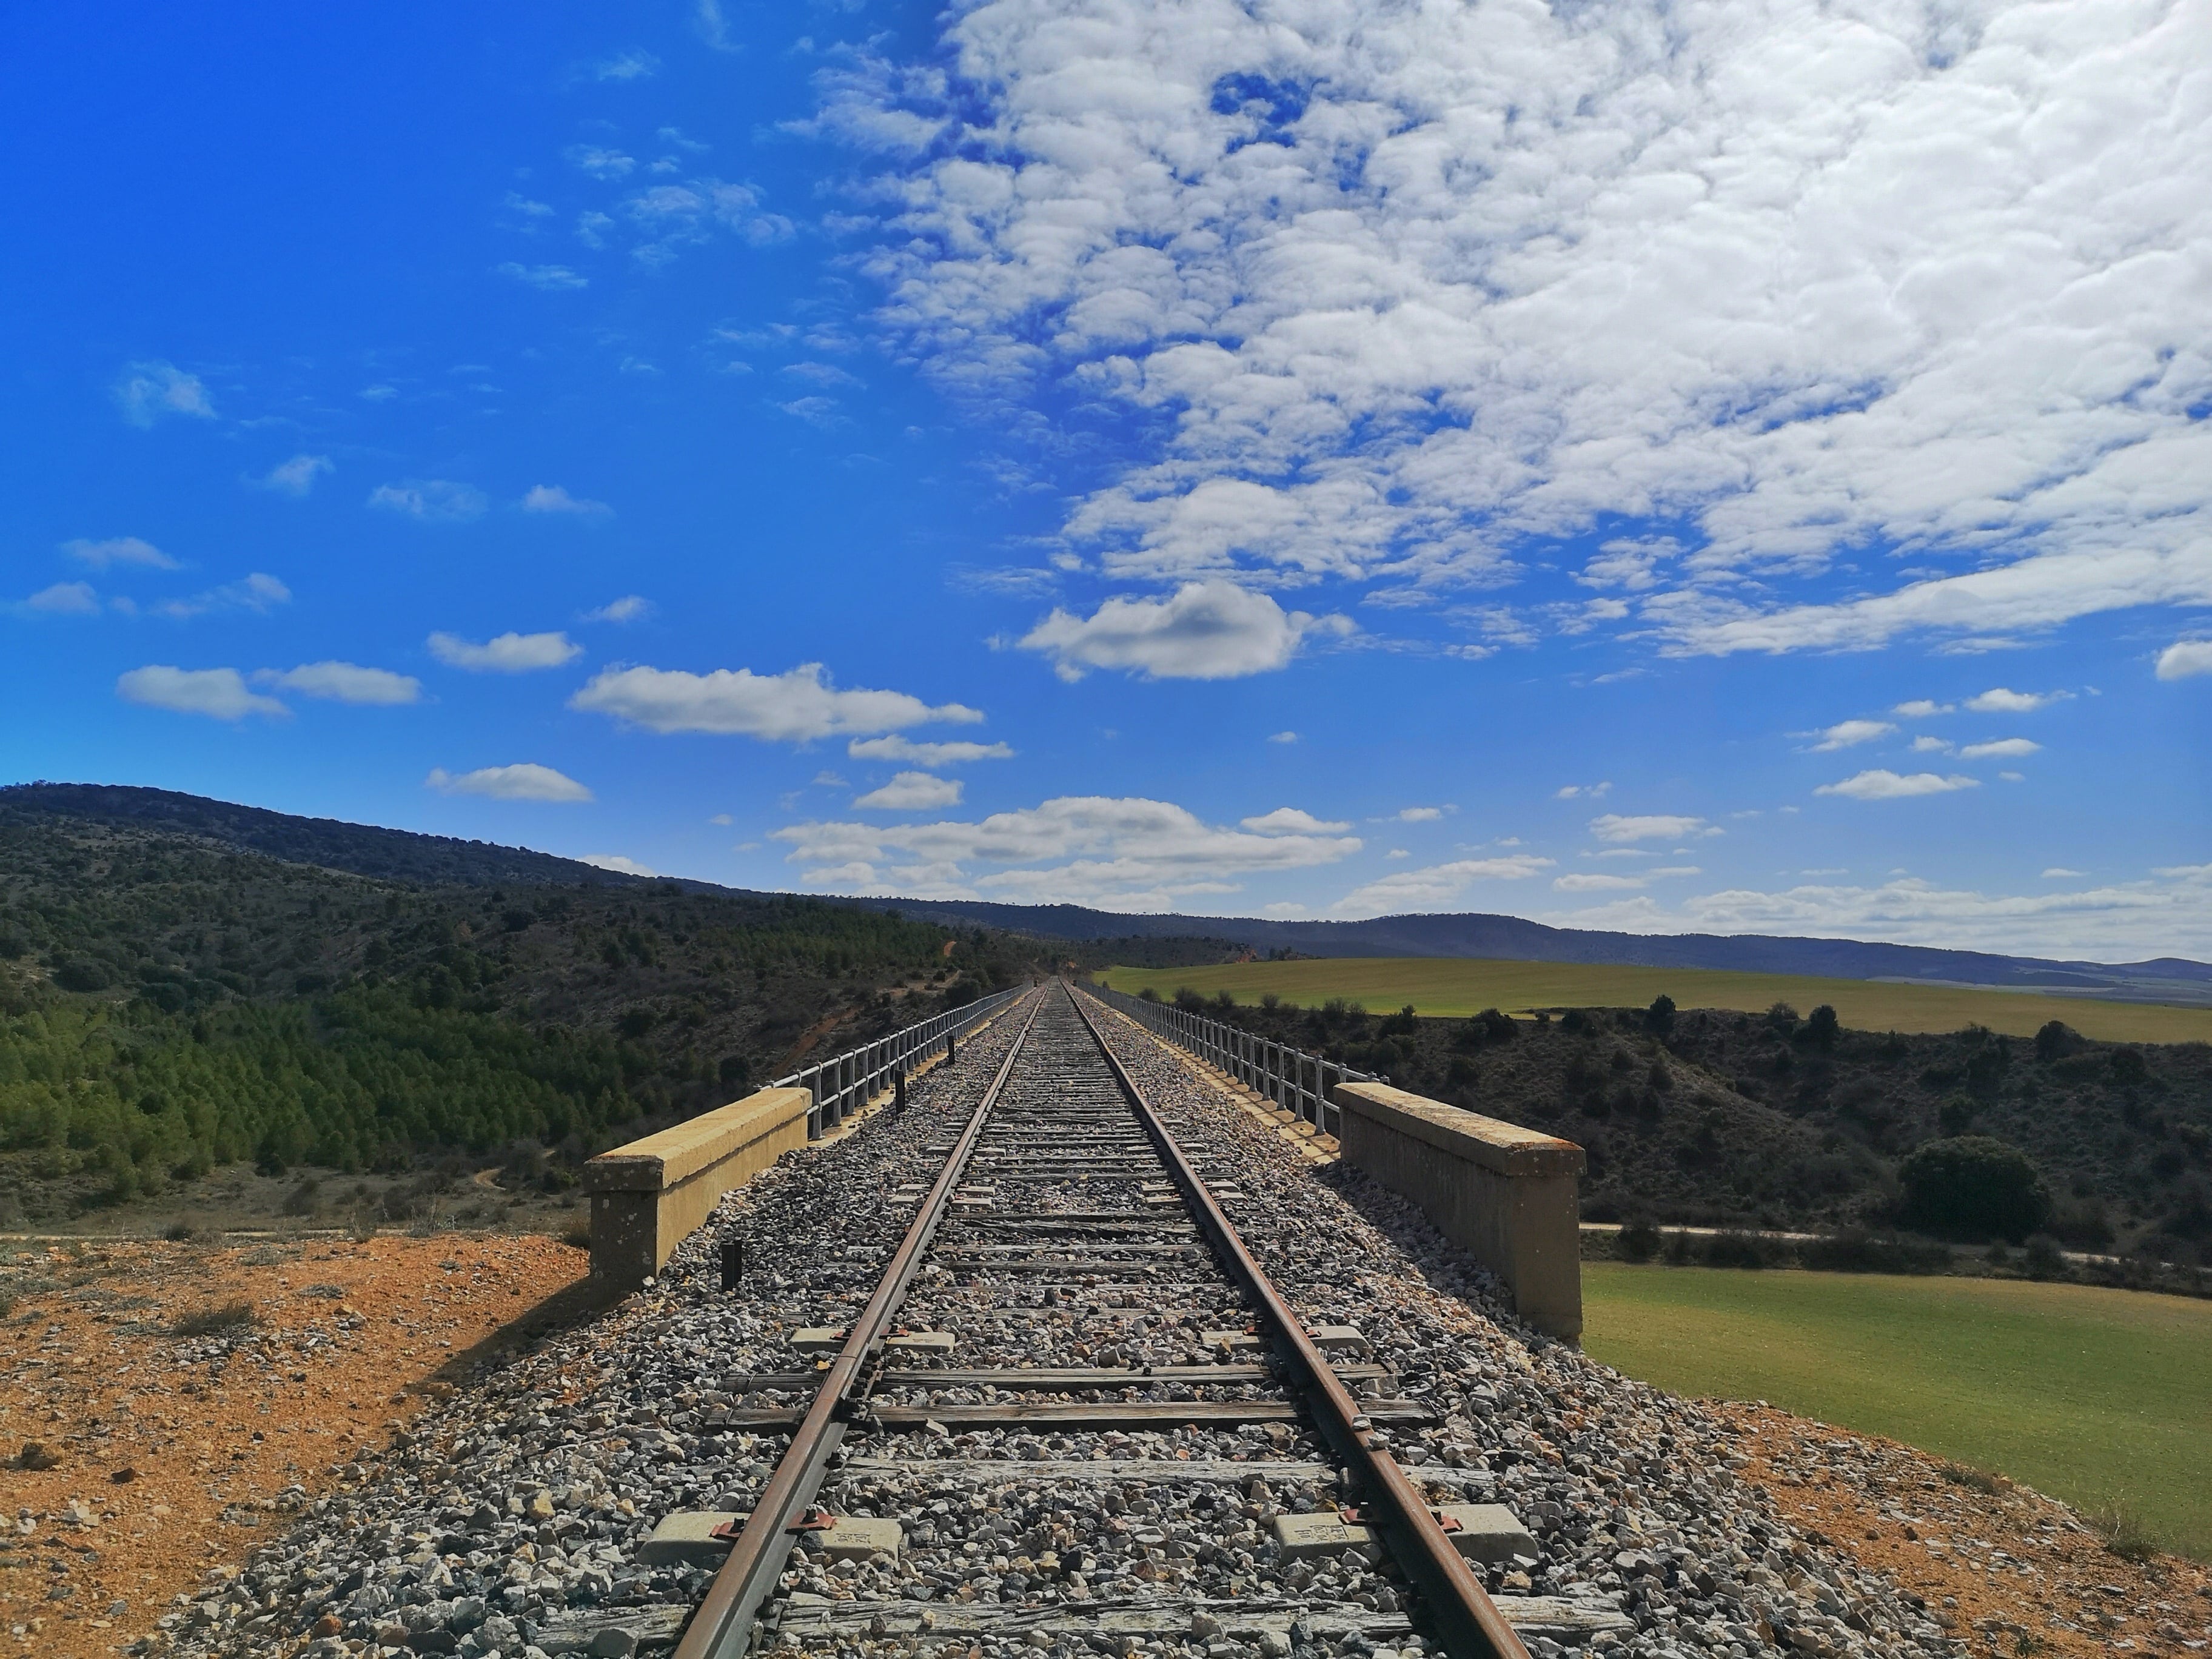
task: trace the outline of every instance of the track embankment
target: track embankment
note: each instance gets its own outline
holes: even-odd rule
[[[1140,1166],[1139,1146],[1063,1027],[994,1134],[975,1115],[1025,1024],[1003,1018],[855,1135],[785,1159],[729,1198],[653,1285],[592,1323],[557,1334],[427,1413],[392,1451],[319,1497],[246,1569],[169,1614],[139,1650],[219,1655],[624,1655],[673,1644],[715,1578],[715,1547],[672,1548],[655,1525],[680,1511],[744,1516],[763,1504],[844,1333],[864,1314],[957,1145],[974,1152],[927,1257],[823,1468],[818,1501],[839,1523],[800,1534],[764,1608],[763,1644],[780,1652],[958,1659],[1142,1653],[1188,1659],[1408,1659],[1457,1648],[1382,1540],[1294,1548],[1287,1521],[1334,1522],[1352,1470],[1243,1334],[1251,1302],[1206,1248],[1189,1207]],[[1728,1414],[1634,1382],[1516,1322],[1491,1277],[1454,1252],[1413,1208],[1344,1165],[1319,1170],[1172,1050],[1111,1015],[1101,1031],[1265,1273],[1366,1407],[1357,1422],[1436,1505],[1504,1504],[1528,1529],[1527,1547],[1475,1564],[1535,1659],[1576,1652],[1634,1659],[1961,1659],[1971,1629],[1946,1632],[1926,1597],[1805,1527],[1749,1472],[1767,1468]],[[742,1283],[722,1288],[721,1244],[744,1241]]]

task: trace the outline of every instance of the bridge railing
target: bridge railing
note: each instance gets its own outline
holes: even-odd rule
[[[1026,984],[956,1008],[779,1079],[769,1087],[800,1087],[809,1091],[811,1101],[807,1115],[807,1139],[819,1139],[893,1083],[915,1057],[968,1032],[1027,989]]]
[[[1377,1081],[1377,1074],[1363,1072],[1170,1003],[1153,1001],[1097,984],[1084,984],[1080,989],[1200,1058],[1325,1134],[1337,1135],[1343,1115],[1331,1093],[1339,1084]]]

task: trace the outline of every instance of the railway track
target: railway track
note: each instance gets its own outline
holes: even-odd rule
[[[1457,1659],[1526,1659],[1527,1651],[1462,1554],[1460,1517],[1429,1501],[1376,1437],[1376,1426],[1431,1421],[1348,1325],[1308,1328],[1254,1259],[1230,1217],[1243,1194],[1198,1146],[1186,1149],[1096,1028],[1103,1011],[1054,984],[1001,1018],[1016,1028],[989,1084],[954,1138],[922,1150],[939,1163],[890,1191],[890,1207],[913,1210],[901,1242],[850,1326],[799,1330],[793,1346],[829,1353],[817,1370],[753,1373],[725,1380],[744,1399],[790,1399],[727,1412],[714,1426],[726,1432],[790,1432],[789,1444],[746,1518],[717,1523],[735,1540],[679,1643],[676,1659],[734,1659],[757,1644],[831,1650],[883,1638],[1012,1638],[1035,1649],[1101,1638],[1121,1651],[1162,1638],[1229,1652],[1249,1638],[1263,1654],[1362,1638],[1429,1642]],[[938,1601],[913,1560],[946,1547],[1005,1566],[992,1599]],[[1171,1432],[1229,1437],[1223,1457],[1117,1455],[1113,1438]],[[1027,1525],[965,1537],[960,1514],[981,1484]],[[945,1443],[976,1428],[1016,1436],[1013,1457],[947,1458]],[[1101,1543],[1134,1543],[1136,1570],[1094,1584]],[[703,1522],[679,1516],[666,1545],[683,1549]],[[1104,1497],[1105,1538],[1085,1536]],[[908,1530],[883,1512],[933,1517]]]

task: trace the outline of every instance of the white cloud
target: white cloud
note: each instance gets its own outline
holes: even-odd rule
[[[652,602],[635,593],[622,597],[585,614],[581,620],[589,623],[606,623],[625,624],[650,617],[655,609]]]
[[[2164,682],[2212,673],[2212,640],[2186,640],[2176,641],[2161,653],[2157,661],[2156,676]]]
[[[853,822],[795,824],[775,832],[811,887],[926,896],[990,896],[1012,902],[1095,903],[1124,910],[1165,910],[1186,896],[1237,892],[1238,876],[1332,864],[1361,849],[1358,838],[1298,834],[1265,835],[1207,825],[1184,808],[1165,802],[1133,798],[1066,797],[980,820],[878,827]]]
[[[149,543],[134,536],[97,540],[76,538],[62,544],[64,552],[73,559],[102,571],[121,564],[173,571],[180,568],[177,561]]]
[[[2021,693],[2000,686],[1967,698],[1965,707],[1975,712],[2014,714],[2033,712],[2069,695],[2065,693]]]
[[[55,616],[88,616],[99,614],[101,607],[96,591],[87,582],[76,581],[53,584],[32,594],[16,605],[7,608],[21,614]]]
[[[159,664],[130,671],[118,677],[116,690],[124,699],[144,706],[235,721],[251,714],[279,718],[289,713],[283,702],[252,692],[237,670],[227,667],[193,671]]]
[[[1330,907],[1334,914],[1370,915],[1434,908],[1457,898],[1470,884],[1482,880],[1514,881],[1528,879],[1554,864],[1551,859],[1530,855],[1516,855],[1499,858],[1461,860],[1411,870],[1395,872],[1358,888]]]
[[[652,52],[641,49],[629,49],[594,64],[592,72],[595,78],[601,81],[629,82],[649,77],[658,71],[661,61]],[[594,861],[587,858],[584,862]]]
[[[1838,795],[1862,800],[1885,800],[1947,793],[1978,787],[1978,779],[1957,775],[1944,776],[1930,773],[1904,775],[1887,769],[1869,769],[1837,783],[1817,787],[1814,794]]]
[[[878,733],[929,723],[977,723],[984,718],[979,711],[957,703],[933,707],[908,694],[884,690],[832,689],[819,663],[808,663],[775,676],[756,676],[748,670],[716,670],[704,675],[641,666],[603,671],[570,700],[571,708],[606,714],[662,733],[689,732],[747,735],[767,740],[799,742],[839,735]]]
[[[1988,637],[2115,607],[2212,599],[2212,432],[2201,419],[2212,295],[2197,270],[2212,202],[2178,184],[2204,171],[2209,113],[2192,98],[2202,19],[2189,7],[1909,6],[1843,12],[1806,0],[1741,9],[1221,6],[1213,0],[983,0],[954,12],[943,49],[912,66],[861,58],[833,76],[821,122],[900,170],[882,192],[899,213],[873,258],[890,322],[946,383],[1013,401],[1071,383],[1161,434],[1150,458],[1076,501],[1064,533],[1113,574],[1176,578],[1246,567],[1368,574],[1429,586],[1500,573],[1503,548],[1625,517],[1682,526],[1675,559],[1599,553],[1583,579],[1622,587],[1681,648],[1718,651],[1873,644],[1913,629]],[[1863,577],[1802,605],[1783,585],[1865,544],[1899,547],[1936,574],[1868,595]]]
[[[575,144],[566,150],[565,155],[571,164],[588,176],[603,180],[619,179],[628,175],[636,166],[635,158],[611,148]]]
[[[114,388],[114,397],[125,419],[134,425],[148,428],[164,417],[176,415],[204,419],[214,418],[216,412],[202,380],[165,361],[153,360],[130,363]]]
[[[2052,866],[2044,870],[2041,874],[2043,879],[2081,878],[2085,872],[2062,866]]]
[[[392,706],[412,704],[421,701],[421,683],[416,678],[388,671],[334,659],[301,665],[289,671],[262,670],[253,677],[258,684],[293,690],[307,696],[356,705]]]
[[[727,828],[734,823],[732,816],[727,813],[719,813],[710,817],[708,822],[713,824]]]
[[[1949,752],[1955,745],[1949,740],[1929,735],[1923,735],[1915,738],[1911,746],[1912,752],[1918,753]]]
[[[1565,785],[1555,792],[1554,799],[1565,799],[1581,798],[1601,799],[1613,787],[1609,780],[1592,785]]]
[[[275,465],[267,472],[253,481],[258,488],[301,498],[309,495],[318,476],[335,471],[333,464],[327,456],[301,453]]]
[[[611,517],[612,509],[605,502],[573,496],[563,486],[539,484],[529,489],[520,503],[523,511],[533,514],[589,518]]]
[[[1285,730],[1271,734],[1266,740],[1270,743],[1280,744],[1294,744],[1300,741],[1300,734],[1294,730]]]
[[[1282,806],[1263,815],[1246,817],[1239,821],[1244,829],[1262,834],[1294,833],[1324,835],[1341,834],[1352,828],[1348,822],[1322,820],[1300,809]]]
[[[368,505],[427,522],[465,522],[480,516],[489,505],[483,493],[470,485],[455,481],[434,479],[379,485],[368,498]]]
[[[897,811],[927,810],[958,805],[964,787],[959,780],[942,779],[922,771],[901,771],[884,785],[855,799],[855,807]]]
[[[188,597],[171,599],[141,604],[125,596],[111,599],[111,609],[124,615],[155,617],[174,621],[188,620],[211,612],[244,609],[264,616],[293,599],[288,585],[267,573],[253,572],[237,582],[227,583]]]
[[[1843,721],[1816,734],[1820,740],[1813,746],[1813,752],[1827,752],[1863,744],[1892,733],[1898,729],[1890,722],[1861,719]]]
[[[1440,821],[1451,808],[1432,805],[1416,805],[1403,808],[1391,817],[1390,821],[1407,823],[1423,823]]]
[[[1022,648],[1052,655],[1058,676],[1072,682],[1095,667],[1135,671],[1148,678],[1225,679],[1285,667],[1310,634],[1342,635],[1357,630],[1340,615],[1316,618],[1303,611],[1286,613],[1273,598],[1215,579],[1183,584],[1166,600],[1110,598],[1087,620],[1057,607],[1018,642]]]
[[[609,854],[586,854],[579,855],[577,861],[602,870],[647,878],[658,878],[661,872],[644,864],[623,855]]]
[[[1702,867],[1692,866],[1655,867],[1646,872],[1646,878],[1650,879],[1686,878],[1703,874]]]
[[[479,644],[441,630],[429,635],[427,643],[433,655],[444,665],[471,672],[514,673],[555,668],[564,665],[581,653],[582,648],[559,631],[523,635],[512,630]]]
[[[1407,859],[1412,856],[1408,848],[1390,848],[1383,854],[1387,860],[1395,860]]]
[[[1732,889],[1686,896],[1668,906],[1642,895],[1583,909],[1555,911],[1535,918],[1555,925],[1620,929],[1642,933],[1758,933],[1865,939],[2115,962],[2159,955],[2212,956],[2212,864],[2157,870],[2151,878],[2021,895],[1944,888],[1904,875],[1872,888],[1812,883],[1779,891]]]
[[[1712,836],[1723,833],[1717,827],[1709,825],[1704,817],[1679,815],[1623,815],[1608,813],[1589,821],[1589,832],[1601,842],[1620,844],[1648,840],[1679,841],[1692,836]]]
[[[1923,719],[1952,712],[1952,706],[1927,699],[1917,699],[1899,703],[1891,711],[1899,717],[1908,719]]]
[[[2014,738],[1968,744],[1959,750],[1961,758],[1969,760],[2001,757],[2019,757],[2039,752],[2042,745],[2027,738]]]
[[[853,739],[847,747],[851,758],[906,763],[932,769],[982,761],[1013,758],[1016,751],[1002,741],[988,744],[971,742],[916,742],[897,735]]]
[[[459,775],[450,774],[441,768],[433,769],[425,780],[427,787],[448,794],[473,794],[497,799],[562,803],[590,802],[595,798],[586,787],[555,769],[538,763],[525,763],[480,769]]]
[[[1644,877],[1590,872],[1575,872],[1557,877],[1551,884],[1555,890],[1564,892],[1580,892],[1632,890],[1643,887],[1646,884]]]

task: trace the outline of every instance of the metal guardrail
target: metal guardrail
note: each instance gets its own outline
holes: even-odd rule
[[[811,1097],[807,1120],[808,1139],[818,1139],[861,1108],[883,1087],[894,1086],[915,1055],[963,1035],[1028,988],[1024,986],[988,996],[811,1066],[775,1081],[770,1087],[806,1087]]]
[[[1078,988],[1200,1058],[1324,1133],[1337,1133],[1342,1113],[1328,1098],[1334,1084],[1385,1079],[1165,1002],[1154,1002],[1094,983]]]

